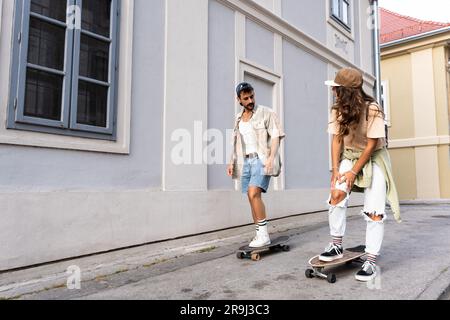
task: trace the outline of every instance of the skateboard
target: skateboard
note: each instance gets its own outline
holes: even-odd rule
[[[307,278],[313,278],[315,277],[325,279],[330,283],[335,283],[337,279],[335,274],[331,273],[325,275],[322,271],[326,268],[337,266],[343,264],[349,265],[353,263],[360,263],[362,264],[366,261],[361,258],[366,255],[365,250],[365,246],[361,245],[353,248],[346,249],[343,254],[343,258],[329,262],[324,262],[319,260],[319,255],[314,257],[309,260],[309,264],[314,269],[308,269],[304,272]]]
[[[289,236],[284,236],[274,239],[271,244],[266,246],[257,248],[253,248],[248,246],[244,246],[238,249],[236,255],[238,259],[250,259],[254,261],[259,261],[261,258],[261,253],[272,251],[279,249],[286,252],[290,250],[290,246],[286,244],[289,240]]]

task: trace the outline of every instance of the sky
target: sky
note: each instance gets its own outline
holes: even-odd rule
[[[424,20],[428,20],[440,22],[450,22],[450,0],[379,0],[379,6],[401,14]]]

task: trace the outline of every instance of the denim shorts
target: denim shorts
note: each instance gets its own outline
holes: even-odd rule
[[[242,188],[242,193],[247,194],[249,187],[258,187],[262,189],[263,193],[266,193],[269,187],[271,176],[265,175],[264,169],[264,165],[261,160],[262,159],[256,158],[248,158],[250,159],[245,159],[242,174],[241,180]]]

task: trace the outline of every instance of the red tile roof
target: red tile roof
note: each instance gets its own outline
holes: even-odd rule
[[[445,23],[430,21],[425,21],[407,16],[401,15],[383,8],[380,8],[381,14],[381,28],[380,32],[381,40],[381,44],[386,43],[392,41],[397,40],[416,35],[435,30],[450,26],[450,23]]]

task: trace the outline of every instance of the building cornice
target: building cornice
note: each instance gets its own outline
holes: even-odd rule
[[[386,43],[381,46],[381,56],[384,58],[425,49],[428,47],[434,47],[445,46],[449,45],[450,33],[450,27],[446,27],[438,30],[436,30],[419,35],[406,38]]]
[[[277,34],[279,34],[286,40],[301,48],[322,60],[323,61],[331,64],[337,68],[350,67],[361,70],[364,76],[365,81],[371,84],[375,83],[375,78],[373,74],[368,73],[349,61],[339,55],[320,42],[316,39],[300,30],[296,27],[273,12],[260,5],[254,1],[250,0],[217,0],[217,1],[234,10],[242,13],[248,18],[261,25],[265,28]]]

